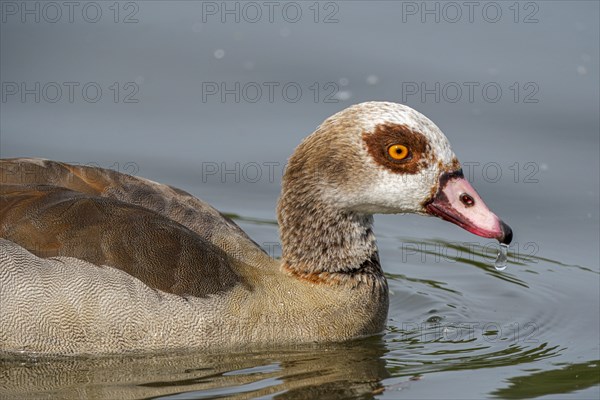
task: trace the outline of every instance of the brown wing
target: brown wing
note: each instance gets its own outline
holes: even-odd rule
[[[118,268],[139,279],[151,287],[175,294],[201,296],[221,292],[235,285],[239,280],[225,252],[186,227],[154,211],[114,199],[98,197],[92,194],[76,192],[62,187],[43,185],[17,185],[1,184],[0,189],[0,236],[13,241],[40,257],[66,256],[78,258],[99,265],[107,265]]]
[[[213,207],[184,191],[141,178],[128,175],[111,170],[87,166],[73,165],[47,160],[22,158],[0,160],[0,183],[9,184],[41,184],[63,187],[78,192],[117,200],[149,209],[185,226],[226,252],[229,256],[248,264],[258,266],[270,264],[271,260],[257,244],[253,241],[231,220],[223,216]]]

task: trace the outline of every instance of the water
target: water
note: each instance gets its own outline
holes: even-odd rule
[[[235,397],[299,397],[368,398],[376,395],[383,399],[443,397],[449,386],[461,391],[461,398],[529,398],[546,395],[552,398],[594,398],[598,393],[598,376],[600,368],[593,326],[594,314],[579,318],[567,300],[581,291],[578,298],[583,304],[594,300],[590,288],[598,278],[598,272],[581,266],[564,264],[538,256],[509,256],[507,263],[511,272],[499,273],[489,264],[493,256],[482,247],[467,246],[441,240],[415,241],[405,237],[384,237],[379,241],[396,243],[396,249],[419,243],[416,259],[436,257],[440,246],[453,249],[456,254],[437,264],[403,263],[387,257],[385,266],[392,294],[388,327],[383,335],[341,344],[311,345],[265,349],[238,353],[184,353],[52,359],[22,357],[4,360],[0,369],[0,388],[7,397],[22,398],[52,397],[59,398],[145,398],[158,396],[169,399]],[[556,281],[573,282],[573,276],[590,283],[556,292]],[[243,220],[242,224],[255,230],[275,232],[274,225]]]
[[[20,13],[0,25],[0,67],[3,82],[25,82],[28,90],[54,81],[64,88],[62,101],[50,102],[55,86],[49,85],[37,103],[33,95],[8,95],[1,105],[0,157],[33,156],[112,168],[183,188],[231,215],[253,239],[275,257],[281,254],[274,212],[283,168],[292,149],[326,117],[355,102],[378,99],[403,102],[426,114],[447,134],[469,180],[493,212],[513,228],[514,236],[503,272],[494,268],[498,245],[433,217],[376,215],[374,229],[391,292],[388,324],[382,335],[341,344],[255,349],[241,353],[185,353],[64,358],[1,357],[0,364],[0,398],[328,398],[491,398],[596,399],[600,397],[600,228],[599,157],[600,140],[599,3],[586,1],[521,2],[516,23],[514,2],[495,2],[502,7],[502,20],[492,24],[481,17],[483,5],[476,7],[472,23],[465,7],[460,22],[446,22],[450,14],[422,23],[420,14],[403,14],[403,9],[423,2],[323,2],[315,24],[313,2],[301,2],[304,19],[292,24],[276,16],[274,22],[221,21],[220,16],[203,18],[203,2],[137,2],[136,23],[115,23],[113,2],[106,2],[101,22],[89,23],[79,17],[74,23],[20,22]],[[261,100],[250,103],[252,85],[237,103],[233,95],[203,97],[203,84],[217,82],[232,88],[254,82],[265,89]],[[302,87],[302,97],[294,103],[277,90],[271,103],[264,82],[295,83]],[[102,87],[102,98],[95,103],[82,98],[81,87],[93,81]],[[78,82],[72,103],[63,82]],[[136,9],[121,2],[120,21]],[[338,6],[335,23],[321,23]],[[472,102],[465,84],[475,82]],[[502,92],[501,99],[491,99],[498,86]],[[462,88],[462,97],[454,102],[457,87]],[[139,102],[123,102],[127,94]]]
[[[507,244],[500,244],[500,247],[495,261],[494,262],[494,266],[497,271],[501,271],[505,270],[507,266],[508,254],[509,245]]]

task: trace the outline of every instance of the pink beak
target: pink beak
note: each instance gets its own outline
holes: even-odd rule
[[[438,189],[434,197],[425,204],[425,208],[428,213],[453,223],[474,234],[487,238],[497,239],[500,243],[509,244],[512,240],[512,231],[510,227],[492,213],[468,181],[464,177],[461,169],[454,172],[446,172],[440,176]]]

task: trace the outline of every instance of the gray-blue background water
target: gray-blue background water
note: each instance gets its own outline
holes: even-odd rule
[[[413,216],[376,216],[375,221],[382,262],[392,289],[389,327],[383,337],[344,345],[213,356],[184,354],[134,358],[5,361],[0,364],[0,394],[17,397],[56,396],[143,397],[182,393],[177,398],[218,396],[436,398],[530,398],[598,398],[600,374],[599,159],[599,40],[599,3],[595,1],[473,2],[409,2],[375,1],[301,2],[101,1],[76,3],[2,1],[0,11],[1,157],[33,156],[110,168],[178,186],[237,216],[237,222],[265,249],[279,256],[275,209],[283,167],[293,148],[325,118],[348,105],[372,99],[406,103],[430,117],[448,135],[468,177],[491,209],[513,227],[515,237],[508,269],[500,274],[491,267],[495,249],[489,242],[436,219]]]

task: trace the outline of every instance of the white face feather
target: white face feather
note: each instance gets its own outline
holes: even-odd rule
[[[379,214],[392,213],[425,213],[422,204],[431,197],[432,191],[437,185],[438,179],[441,172],[436,166],[433,166],[414,175],[400,175],[381,170],[378,177],[374,180],[360,192],[349,198],[345,208],[353,211],[370,214],[381,213]]]
[[[348,134],[356,135],[358,140],[351,141],[362,146],[358,153],[361,159],[355,161],[361,164],[359,171],[363,171],[361,176],[356,176],[356,180],[349,183],[348,188],[339,186],[329,193],[330,186],[324,188],[323,195],[335,200],[339,207],[347,210],[370,214],[379,213],[425,213],[422,204],[429,199],[436,190],[440,175],[452,165],[455,158],[447,138],[435,124],[425,116],[409,107],[400,104],[380,102],[368,102],[353,106],[333,116],[333,120],[350,117],[355,124],[354,129],[348,129]],[[378,126],[390,123],[403,125],[423,135],[429,144],[428,153],[423,156],[429,160],[428,166],[413,174],[397,173],[378,163],[369,153],[362,138],[362,134],[372,134]]]

